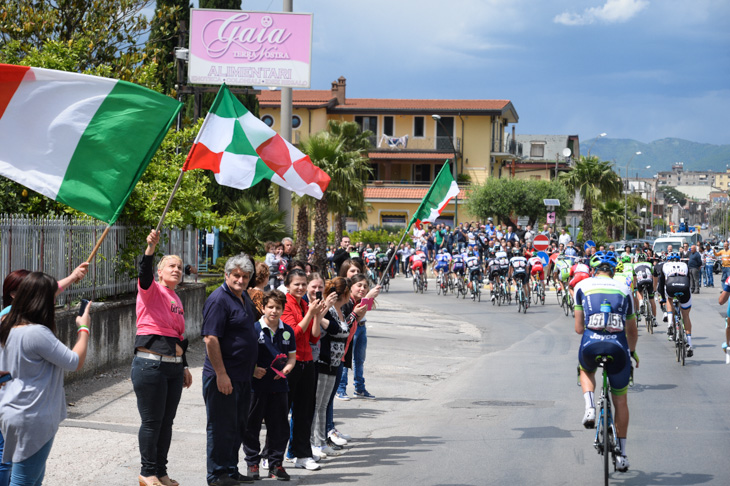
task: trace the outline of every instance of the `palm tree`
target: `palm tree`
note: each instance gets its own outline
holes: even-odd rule
[[[597,206],[598,214],[600,220],[606,227],[607,237],[611,240],[617,240],[616,231],[623,223],[624,213],[624,209],[623,205],[617,201],[605,201],[607,202],[601,203]]]
[[[597,156],[581,156],[580,159],[570,171],[560,174],[559,179],[570,191],[576,191],[584,201],[583,216],[583,225],[584,237],[587,241],[593,238],[593,208],[601,201],[606,201],[618,198],[621,193],[621,178],[613,170],[611,163],[599,160]]]
[[[270,240],[278,241],[287,235],[284,222],[285,213],[278,210],[277,206],[270,204],[268,200],[259,200],[246,195],[230,203],[228,214],[236,215],[237,225],[230,234],[224,235],[224,240],[229,248],[236,252],[242,251],[250,255],[263,254],[265,250],[265,243]]]
[[[308,256],[308,243],[310,231],[310,212],[314,206],[314,199],[310,196],[306,195],[299,197],[293,194],[293,203],[297,206],[296,241],[296,254],[298,259],[306,261]]]

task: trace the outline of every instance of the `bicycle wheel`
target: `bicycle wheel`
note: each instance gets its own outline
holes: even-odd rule
[[[685,366],[686,350],[687,349],[686,342],[686,337],[685,330],[683,324],[683,322],[681,322],[679,327],[681,331],[680,330],[681,339],[681,343],[679,351],[680,352],[681,364],[683,366]]]
[[[603,442],[604,476],[604,482],[605,486],[609,486],[609,458],[613,452],[609,438],[609,413],[607,408],[602,404],[603,409],[601,414],[602,416],[602,423],[603,431],[602,438]],[[608,394],[604,398],[604,403],[605,405],[605,400],[608,400]]]
[[[540,295],[541,305],[545,305],[545,290],[543,286],[541,284],[540,289]]]
[[[568,315],[569,311],[568,297],[564,295],[562,300],[561,305],[566,316]]]
[[[418,293],[418,289],[419,285],[418,286],[418,281],[417,277],[414,277],[413,279],[413,283],[414,293]]]
[[[478,302],[482,301],[481,300],[481,283],[477,280],[475,280],[474,285],[476,285],[477,301]]]
[[[440,276],[439,277],[436,282],[437,284],[437,295],[440,295],[442,291],[442,280]]]

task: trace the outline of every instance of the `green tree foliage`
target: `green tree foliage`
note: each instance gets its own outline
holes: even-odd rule
[[[586,240],[593,239],[593,208],[597,206],[598,202],[610,200],[618,198],[621,193],[621,178],[614,172],[610,162],[602,161],[596,156],[582,156],[570,171],[560,174],[558,180],[571,192],[578,192],[584,202],[583,221],[583,230]]]
[[[564,217],[572,200],[571,196],[563,185],[558,183],[544,180],[533,180],[488,178],[481,186],[472,186],[467,199],[466,206],[468,212],[481,220],[486,220],[487,217],[494,217],[501,223],[514,226],[517,216],[529,216],[529,224],[533,225],[541,218],[545,218],[546,210],[543,199],[559,199],[561,204],[556,210],[556,216],[560,218]]]
[[[285,213],[280,211],[266,200],[259,200],[243,197],[234,202],[229,213],[235,221],[231,231],[222,235],[224,246],[224,254],[235,254],[242,251],[252,255],[265,255],[265,242],[270,241],[280,241],[283,237],[287,236],[284,221]]]
[[[190,25],[190,0],[157,0],[155,14],[151,22],[151,31],[150,40],[146,46],[146,62],[153,62],[158,66],[157,73],[157,80],[163,93],[176,96],[175,84],[177,83],[177,70],[174,52],[176,47],[187,47],[187,39],[181,37],[181,28],[183,24],[187,30]]]
[[[686,194],[685,194],[674,187],[670,187],[662,187],[658,190],[663,193],[665,199],[673,199],[677,201],[680,205],[684,206],[687,202],[687,198]]]

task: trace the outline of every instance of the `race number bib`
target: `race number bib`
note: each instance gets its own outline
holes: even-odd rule
[[[596,331],[606,331],[610,333],[616,333],[624,331],[624,324],[623,315],[611,313],[607,314],[601,313],[596,313],[589,316],[587,328]],[[607,319],[603,318],[607,315]]]

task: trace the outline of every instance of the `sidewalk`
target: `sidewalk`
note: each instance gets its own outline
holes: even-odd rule
[[[343,456],[322,461],[322,470],[314,472],[296,469],[290,463],[284,463],[293,480],[306,484],[339,484],[367,477],[376,485],[377,478],[372,476],[372,461],[368,461],[368,450],[385,446],[406,454],[415,444],[374,442],[369,439],[373,431],[404,424],[404,414],[413,420],[413,404],[426,402],[439,382],[459,371],[466,361],[476,356],[480,349],[480,331],[473,325],[455,322],[447,315],[403,303],[413,294],[403,293],[393,294],[393,290],[410,290],[411,281],[397,278],[391,286],[391,293],[378,297],[379,308],[368,315],[368,346],[365,375],[368,390],[379,398],[375,401],[356,398],[348,402],[335,400],[335,420],[339,429],[354,437]],[[69,418],[60,425],[47,466],[45,486],[66,486],[74,484],[116,486],[136,484],[139,467],[137,437],[139,418],[127,366],[66,387]],[[191,345],[188,356],[194,382],[190,390],[184,390],[173,431],[173,440],[169,456],[169,474],[184,486],[205,486],[206,462],[206,413],[201,390],[201,376],[204,353],[202,340]],[[443,352],[445,332],[449,343],[458,346],[458,354]],[[244,474],[246,466],[241,450],[239,468]],[[351,373],[348,395],[353,393]]]

